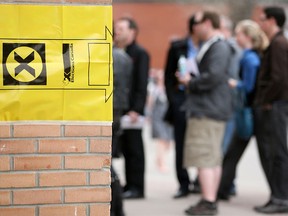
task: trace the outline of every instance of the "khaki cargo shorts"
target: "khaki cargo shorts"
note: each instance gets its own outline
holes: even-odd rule
[[[222,166],[222,142],[224,134],[225,126],[225,121],[217,121],[212,119],[206,118],[190,118],[187,123],[186,135],[185,139],[184,150],[184,165],[187,169],[189,167],[206,168],[220,166]]]

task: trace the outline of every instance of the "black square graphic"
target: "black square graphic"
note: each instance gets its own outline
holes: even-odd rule
[[[45,43],[3,43],[3,56],[2,60],[3,70],[3,85],[6,86],[29,85],[47,85],[47,73],[46,68],[45,47]]]

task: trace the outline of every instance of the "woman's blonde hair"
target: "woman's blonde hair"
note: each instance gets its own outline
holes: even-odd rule
[[[267,37],[260,27],[257,23],[251,20],[241,20],[236,26],[235,31],[240,30],[247,36],[251,38],[253,49],[259,52],[261,52],[266,49],[269,44],[269,41]]]

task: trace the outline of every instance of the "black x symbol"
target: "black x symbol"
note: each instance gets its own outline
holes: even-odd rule
[[[19,63],[21,64],[19,65],[15,68],[15,76],[17,76],[21,71],[25,70],[31,74],[31,75],[35,77],[35,69],[28,65],[28,64],[34,60],[34,51],[32,52],[24,59],[19,55],[15,52],[14,53],[14,59]]]

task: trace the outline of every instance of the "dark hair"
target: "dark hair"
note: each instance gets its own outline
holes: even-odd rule
[[[194,33],[193,32],[193,26],[196,24],[195,19],[195,15],[193,15],[189,18],[188,25],[188,29],[190,34]]]
[[[270,6],[272,7],[268,7],[264,8],[264,12],[266,16],[266,18],[274,18],[278,26],[278,27],[282,28],[284,26],[286,19],[286,17],[284,9],[280,7],[272,6],[274,7]]]
[[[202,22],[207,21],[205,20],[210,20],[214,29],[219,29],[220,27],[220,19],[219,15],[215,12],[209,11],[204,11],[203,13]]]
[[[127,21],[129,24],[129,29],[131,29],[135,30],[136,34],[137,35],[139,31],[138,25],[137,24],[135,20],[131,18],[127,17],[123,17],[118,20]]]

